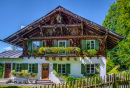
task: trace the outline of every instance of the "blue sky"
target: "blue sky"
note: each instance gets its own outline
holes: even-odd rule
[[[102,25],[103,19],[104,21],[105,15],[109,14],[108,13],[108,10],[111,4],[113,4],[114,1],[117,1],[115,0],[0,0],[0,35],[0,39],[3,39],[7,37],[17,31],[21,29],[21,26],[26,26],[39,18],[45,15],[55,8],[60,5],[74,13],[99,24]],[[7,50],[10,50],[10,48],[12,45],[2,42],[0,42],[0,52]]]

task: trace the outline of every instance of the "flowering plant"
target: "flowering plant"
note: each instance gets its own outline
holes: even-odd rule
[[[95,73],[91,74],[83,74],[83,76],[87,78],[94,77],[98,77],[98,74],[93,74]]]
[[[83,54],[87,56],[93,56],[98,52],[94,49],[89,49],[91,50],[83,50]]]
[[[68,74],[65,74],[55,73],[55,76],[59,78],[64,78],[68,77]]]
[[[40,47],[39,50],[39,54],[43,54],[47,53],[51,54],[55,53],[59,54],[57,53],[62,53],[66,51],[67,52],[74,52],[75,51],[80,52],[81,49],[77,47]]]
[[[15,77],[29,77],[29,78],[33,77],[33,78],[38,74],[36,73],[30,73],[18,72],[12,71],[11,74]]]

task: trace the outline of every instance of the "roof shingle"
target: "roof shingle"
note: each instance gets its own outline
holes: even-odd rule
[[[22,50],[11,50],[1,53],[0,54],[0,58],[20,58],[22,55]]]

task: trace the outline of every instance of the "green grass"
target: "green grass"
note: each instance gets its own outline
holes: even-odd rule
[[[14,86],[4,85],[0,85],[0,88],[31,88],[33,87],[21,86]],[[38,86],[37,88],[39,88]]]

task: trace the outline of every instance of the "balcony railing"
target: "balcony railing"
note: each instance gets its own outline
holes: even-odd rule
[[[80,51],[81,51],[81,49],[77,47],[40,47],[40,48],[35,50],[34,48],[32,51],[28,51],[28,55],[33,56],[75,56],[79,55]]]

